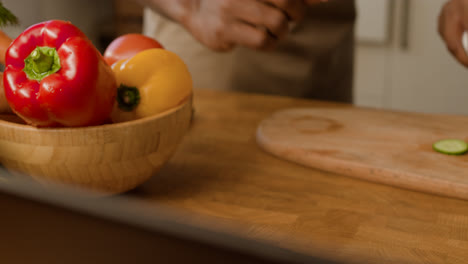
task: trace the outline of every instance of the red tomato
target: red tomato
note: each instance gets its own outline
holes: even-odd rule
[[[109,66],[120,60],[130,58],[137,54],[139,52],[147,49],[156,48],[164,48],[159,42],[154,39],[141,34],[133,33],[130,34],[126,34],[119,37],[112,41],[106,49],[104,53],[104,59]]]

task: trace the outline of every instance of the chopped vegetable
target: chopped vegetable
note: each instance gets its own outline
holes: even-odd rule
[[[433,145],[433,149],[438,152],[445,154],[452,155],[460,155],[465,154],[468,150],[468,144],[465,142],[461,140],[457,139],[443,139],[445,140],[440,140],[434,143]]]

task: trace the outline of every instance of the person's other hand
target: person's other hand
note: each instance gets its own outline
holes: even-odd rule
[[[190,0],[186,0],[188,8],[187,14],[181,23],[190,31],[195,38],[208,47],[214,50],[221,51],[227,51],[238,45],[244,46],[254,49],[269,49],[275,46],[276,43],[287,35],[289,30],[288,26],[289,22],[301,20],[306,10],[307,4],[304,0]]]
[[[467,30],[468,32],[468,0],[449,0],[443,7],[441,11],[439,16],[438,29],[440,35],[446,44],[447,48],[454,57],[461,63],[468,68],[468,56],[465,51],[462,43],[462,39],[463,33]]]

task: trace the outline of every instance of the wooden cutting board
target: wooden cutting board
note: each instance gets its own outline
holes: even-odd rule
[[[259,124],[257,132],[257,142],[265,150],[279,157],[314,168],[379,183],[446,196],[468,199],[468,155],[451,156],[435,152],[432,148],[432,144],[439,139],[456,138],[468,141],[468,116],[436,115],[379,110],[344,106],[345,107],[302,108],[282,110],[265,119]]]

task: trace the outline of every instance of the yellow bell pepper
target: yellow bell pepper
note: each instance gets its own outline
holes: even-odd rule
[[[116,62],[112,67],[118,84],[117,99],[112,116],[113,122],[120,122],[132,120],[157,114],[170,109],[184,102],[192,94],[192,79],[189,70],[181,58],[173,52],[163,49],[155,49],[143,50],[131,58]]]

